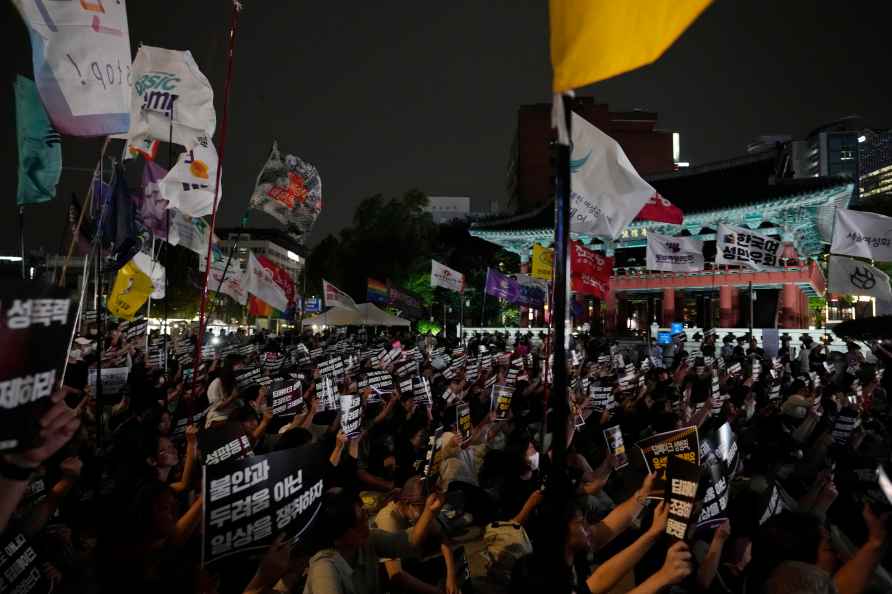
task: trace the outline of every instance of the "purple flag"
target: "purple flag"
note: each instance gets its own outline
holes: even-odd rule
[[[138,208],[137,217],[145,228],[149,230],[155,237],[166,241],[168,237],[167,208],[168,201],[161,196],[159,183],[169,172],[152,161],[145,161],[145,166],[143,171],[142,190],[140,194],[133,196]]]
[[[518,282],[510,277],[490,268],[487,273],[485,292],[490,295],[499,298],[504,299],[512,303],[517,303],[520,295],[520,287]]]

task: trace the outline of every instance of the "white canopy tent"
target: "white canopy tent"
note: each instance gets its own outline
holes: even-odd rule
[[[386,326],[391,327],[398,326],[407,327],[412,324],[409,320],[392,315],[369,303],[357,304],[357,310],[350,310],[342,308],[332,308],[323,313],[303,321],[303,326],[346,326],[350,325],[363,326]]]

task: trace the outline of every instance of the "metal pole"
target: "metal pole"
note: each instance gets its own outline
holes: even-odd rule
[[[459,324],[460,330],[460,345],[464,347],[464,301],[465,299],[463,293],[460,296],[460,320]]]
[[[567,442],[567,422],[569,415],[566,342],[567,338],[566,332],[568,289],[568,253],[570,229],[570,165],[571,147],[557,142],[555,209],[555,273],[553,313],[554,326],[553,394],[552,406],[554,411],[555,424],[552,430],[553,463],[556,469],[562,469],[565,465]],[[563,101],[567,129],[572,139],[571,122],[571,104],[568,97],[562,96],[555,99]]]
[[[749,328],[750,342],[753,338],[754,307],[753,298],[753,284],[751,281],[748,283],[749,301]]]
[[[485,314],[486,292],[484,288],[482,298],[481,315],[479,323],[479,325],[482,329],[485,326],[484,321]]]
[[[24,222],[24,205],[19,205],[18,217],[19,221],[19,241],[20,245],[21,271],[22,279],[27,279],[26,270],[25,245]]]

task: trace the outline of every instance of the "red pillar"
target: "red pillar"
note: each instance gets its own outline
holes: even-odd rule
[[[612,285],[609,289],[605,299],[606,305],[606,314],[605,333],[609,335],[616,331],[617,319],[617,295]]]
[[[782,328],[797,328],[801,327],[799,292],[798,287],[792,283],[784,283],[782,290],[782,301],[781,322]]]
[[[732,303],[730,321],[730,327],[737,327],[740,319],[740,290],[736,287],[731,287],[731,293]]]
[[[808,328],[810,319],[808,304],[808,297],[801,289],[797,287],[797,291],[799,292],[800,302],[801,328]]]
[[[671,325],[675,318],[675,290],[667,288],[663,290],[662,305],[662,325],[665,327]]]
[[[733,287],[726,285],[722,285],[719,292],[720,318],[719,325],[723,328],[728,328],[734,326],[734,315],[732,299]]]

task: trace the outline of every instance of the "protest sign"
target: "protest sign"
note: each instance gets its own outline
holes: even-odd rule
[[[262,373],[260,369],[256,367],[251,368],[244,368],[238,371],[240,372],[235,377],[236,383],[239,390],[243,390],[258,385],[260,380],[262,377]]]
[[[658,474],[655,486],[660,489],[665,487],[667,463],[670,457],[677,457],[699,466],[699,455],[700,451],[698,431],[697,426],[691,426],[653,435],[640,441],[635,444],[641,451],[649,473],[657,472]]]
[[[285,357],[283,354],[275,352],[266,352],[261,355],[260,360],[260,364],[264,371],[271,375],[275,375],[281,368],[285,361]]]
[[[419,367],[417,361],[411,360],[413,361],[408,361],[398,366],[394,370],[394,375],[398,378],[404,379],[404,378],[413,376],[418,374]]]
[[[847,444],[853,432],[860,422],[857,412],[850,408],[845,408],[839,413],[834,422],[832,428],[832,438],[834,444],[843,446]]]
[[[319,364],[319,372],[322,377],[331,377],[337,380],[341,379],[344,374],[344,364],[343,360],[340,356],[336,356],[326,361]]]
[[[356,395],[341,395],[339,401],[341,413],[341,430],[349,437],[357,436],[361,432],[362,416],[362,401],[360,396]]]
[[[724,476],[720,476],[717,480],[713,482],[710,477],[710,483],[705,492],[702,502],[702,508],[697,520],[697,526],[700,527],[723,521],[726,516],[726,511],[728,506],[729,490],[729,482]]]
[[[358,382],[358,389],[371,388],[379,394],[391,394],[394,390],[393,377],[389,372],[382,370],[373,370],[366,373]]]
[[[432,405],[432,396],[429,381],[423,376],[417,376],[412,381],[412,390],[415,402],[420,405],[427,406]]]
[[[591,386],[589,394],[592,401],[594,409],[597,411],[602,411],[614,408],[616,404],[613,395],[613,388],[609,386]]]
[[[703,251],[704,242],[687,237],[675,237],[649,232],[647,237],[646,262],[648,270],[665,271],[693,272],[705,269]]]
[[[339,403],[333,380],[329,377],[322,377],[316,385],[316,396],[319,401],[319,406],[318,410],[321,412],[335,410],[339,410]]]
[[[765,501],[763,509],[764,509],[759,521],[760,526],[772,517],[779,514],[786,509],[786,507],[782,498],[777,484],[772,484],[771,488],[767,490],[764,499]]]
[[[472,427],[470,405],[461,402],[456,408],[456,425],[458,434],[463,442],[471,439]]]
[[[180,440],[184,438],[186,429],[188,425],[199,425],[200,421],[206,417],[207,409],[198,413],[194,414],[191,418],[187,415],[180,416],[173,424],[171,434],[172,439],[176,440]]]
[[[148,330],[148,320],[144,318],[138,318],[124,323],[122,330],[124,336],[127,341],[134,341],[145,336]]]
[[[602,430],[607,443],[609,452],[614,455],[614,469],[619,469],[623,468],[629,464],[625,448],[622,434],[620,426],[616,425]]]
[[[110,368],[103,367],[101,373],[104,395],[117,395],[121,393],[127,382],[129,371],[128,367]],[[96,367],[88,370],[88,384],[93,388],[95,394],[97,371]]]
[[[318,454],[311,448],[296,448],[204,467],[203,500],[202,558],[205,565],[239,553],[266,550],[277,534],[284,533],[296,543],[312,524],[319,510],[323,489],[324,466]]]
[[[668,505],[668,517],[666,527],[666,533],[676,538],[684,540],[688,529],[697,494],[700,471],[699,464],[673,455],[667,462],[666,486],[665,499]]]
[[[505,385],[494,385],[491,394],[492,408],[494,412],[494,420],[506,420],[510,411],[513,394],[513,387]]]
[[[305,403],[302,397],[302,385],[300,380],[293,379],[275,381],[270,387],[268,394],[268,404],[274,417],[286,417],[291,416],[301,411],[305,408]]]
[[[44,576],[42,567],[43,563],[37,553],[24,534],[17,530],[7,529],[0,536],[0,591],[12,594],[48,594],[53,591],[53,584]]]
[[[716,252],[715,264],[739,265],[758,270],[777,267],[784,247],[782,240],[757,233],[749,229],[720,223],[716,237]]]
[[[69,292],[48,285],[15,279],[5,279],[0,290],[0,344],[5,345],[4,364],[0,372],[0,451],[24,448],[35,444],[39,433],[38,421],[50,403],[49,398],[56,382],[61,380],[61,372],[64,365],[76,308],[72,308]]]
[[[439,426],[432,435],[429,436],[422,476],[426,479],[430,477],[432,470],[436,452],[441,446],[442,437],[445,429],[441,426]]]
[[[251,455],[250,443],[240,423],[233,421],[212,426],[204,430],[199,437],[199,447],[203,455],[205,465],[214,465],[233,458],[238,459]]]

